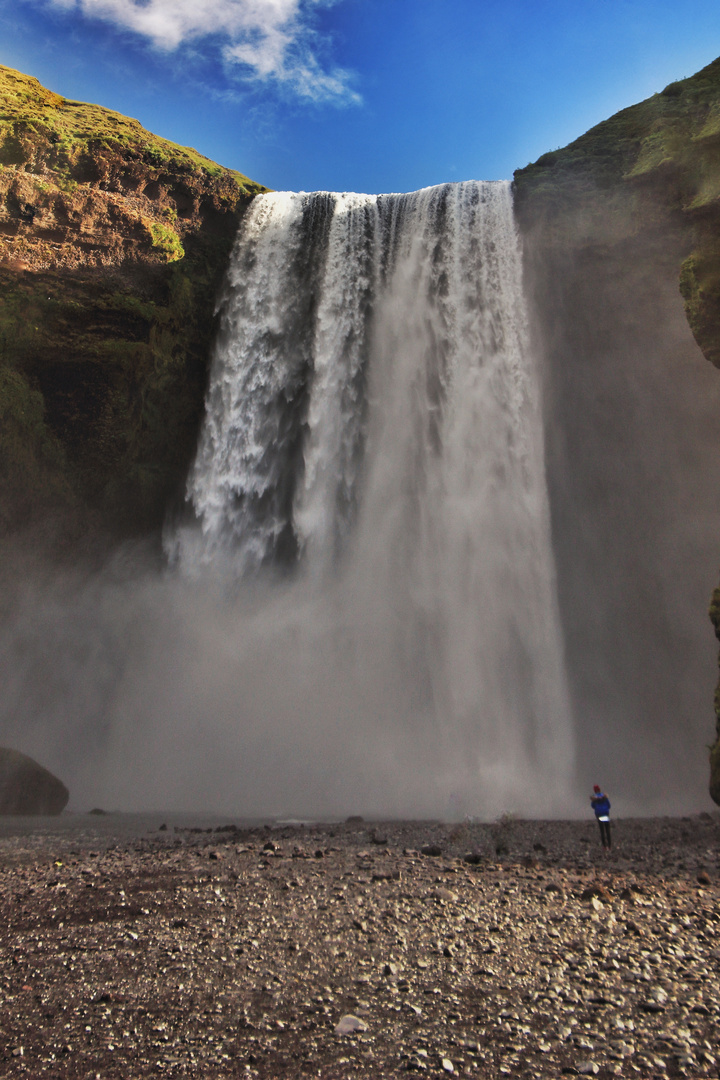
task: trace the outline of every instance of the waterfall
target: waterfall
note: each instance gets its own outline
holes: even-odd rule
[[[212,367],[204,426],[187,490],[194,520],[176,529],[168,542],[173,557],[188,578],[233,582],[232,596],[244,595],[237,688],[239,737],[265,784],[273,774],[273,752],[294,763],[283,783],[307,809],[412,814],[556,813],[565,807],[573,750],[554,577],[545,475],[539,374],[528,346],[520,255],[509,184],[465,182],[399,195],[274,193],[255,197],[237,238],[220,308],[221,324]],[[265,690],[246,692],[242,672],[266,671]]]

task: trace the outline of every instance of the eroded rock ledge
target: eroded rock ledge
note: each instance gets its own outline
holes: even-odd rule
[[[0,66],[0,166],[0,261],[19,269],[43,270],[120,265],[131,261],[159,265],[182,257],[184,239],[198,232],[225,233],[229,217],[238,213],[247,197],[265,189],[238,173],[221,167],[191,149],[178,146],[147,132],[137,121],[97,106],[67,100],[41,86],[35,79]]]

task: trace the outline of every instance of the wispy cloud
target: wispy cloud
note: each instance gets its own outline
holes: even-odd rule
[[[318,57],[319,48],[322,44],[313,28],[313,9],[329,0],[48,0],[53,6],[111,23],[149,39],[155,47],[165,51],[173,51],[185,43],[211,37],[222,42],[222,54],[228,64],[235,66],[244,78],[280,84],[300,97],[314,101],[357,103],[360,99],[350,86],[351,73],[341,68],[325,68]]]

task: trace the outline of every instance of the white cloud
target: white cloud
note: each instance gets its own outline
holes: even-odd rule
[[[349,73],[341,69],[324,70],[315,54],[317,42],[311,28],[311,10],[324,0],[49,0],[53,5],[68,10],[79,10],[84,16],[104,20],[148,38],[158,48],[171,51],[186,42],[212,36],[224,39],[223,55],[228,63],[241,65],[245,76],[258,80],[280,82],[303,98],[352,102],[361,100],[349,87]]]

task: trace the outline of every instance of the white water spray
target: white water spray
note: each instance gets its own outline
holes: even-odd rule
[[[233,601],[237,614],[237,694],[243,699],[243,672],[256,689],[258,668],[268,674],[244,723],[260,727],[242,733],[245,784],[271,794],[281,810],[429,814],[557,813],[566,807],[573,753],[549,530],[538,375],[527,347],[520,260],[509,184],[467,182],[400,196],[273,193],[255,198],[237,241],[228,278],[201,442],[187,491],[197,520],[169,538],[173,554],[189,577],[229,573],[245,583]],[[293,775],[274,775],[273,762],[285,761],[290,747]]]

